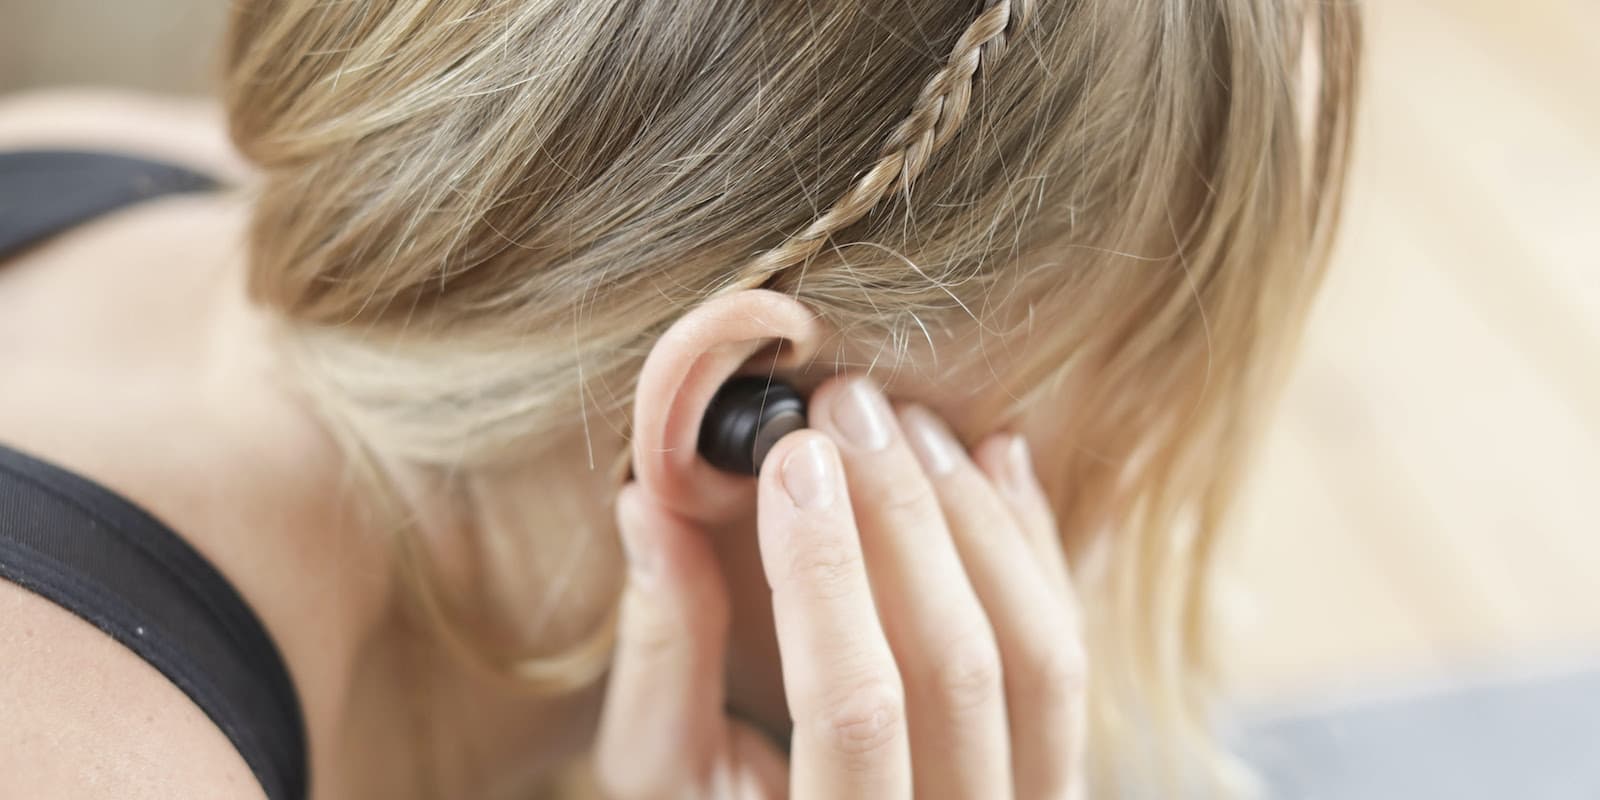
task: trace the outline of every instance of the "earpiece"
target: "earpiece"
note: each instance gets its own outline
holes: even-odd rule
[[[768,451],[786,434],[806,426],[805,402],[799,393],[788,384],[760,376],[738,376],[725,383],[711,400],[701,424],[698,442],[699,453],[711,464],[721,470],[755,476]]]

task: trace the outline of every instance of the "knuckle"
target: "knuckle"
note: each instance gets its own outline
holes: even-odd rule
[[[980,630],[960,637],[953,642],[935,667],[935,684],[938,691],[953,711],[963,711],[1001,702],[1004,691],[1001,658],[992,636],[987,630]]]
[[[1088,660],[1081,643],[1074,639],[1041,642],[1028,653],[1023,664],[1017,666],[1017,677],[1031,697],[1042,703],[1057,705],[1079,702],[1086,694],[1088,682]]]
[[[788,577],[791,583],[800,586],[809,594],[826,598],[837,598],[850,593],[858,574],[864,569],[858,549],[836,534],[803,537],[804,543],[796,547],[791,554],[788,566]]]
[[[827,745],[840,755],[852,759],[863,759],[886,754],[906,736],[904,693],[898,681],[880,676],[861,681],[826,704],[819,717],[820,733]]]
[[[650,602],[645,598],[636,596],[630,598],[623,621],[622,634],[627,645],[637,657],[650,661],[667,660],[685,648],[682,628],[672,617],[668,610]]]
[[[927,479],[919,475],[892,478],[886,481],[875,505],[883,514],[892,519],[918,519],[937,512],[940,503],[932,485]]]

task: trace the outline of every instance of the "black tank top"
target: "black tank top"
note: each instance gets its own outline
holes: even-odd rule
[[[308,790],[307,740],[300,702],[283,659],[267,630],[231,584],[178,534],[133,502],[92,481],[0,443],[0,576],[73,612],[140,656],[187,694],[228,737],[260,782],[269,800],[305,800]],[[179,167],[113,154],[63,151],[0,152],[0,261],[75,225],[146,198],[217,188],[213,179]]]

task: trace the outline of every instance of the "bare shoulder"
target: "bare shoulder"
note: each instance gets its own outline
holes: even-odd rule
[[[180,798],[264,798],[264,793],[242,758],[210,719],[158,671],[108,636],[61,607],[15,585],[0,580],[0,719],[0,797],[127,798],[133,800]]]
[[[210,98],[163,95],[108,89],[51,89],[0,96],[0,149],[73,147],[123,152],[187,166],[233,181],[244,182],[250,179],[251,170],[229,141],[220,103]]]

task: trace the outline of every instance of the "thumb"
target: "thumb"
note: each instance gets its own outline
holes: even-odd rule
[[[727,590],[708,541],[701,532],[657,503],[632,482],[619,493],[616,504],[617,521],[629,560],[628,580],[621,603],[616,651],[601,717],[595,760],[596,778],[607,797],[622,800],[680,795],[684,790],[701,785],[709,773],[728,734],[723,710],[724,660],[729,615]]]

